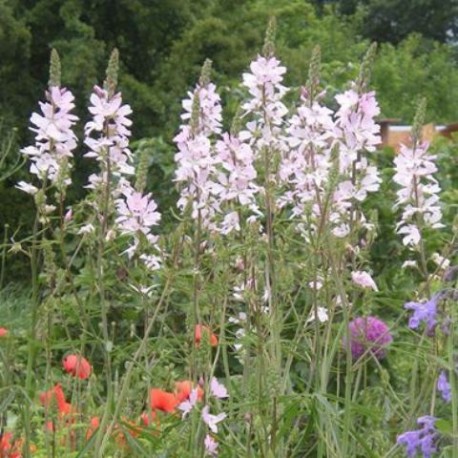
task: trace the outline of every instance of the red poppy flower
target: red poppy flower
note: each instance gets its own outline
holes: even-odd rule
[[[63,360],[63,366],[66,372],[72,375],[81,379],[86,379],[91,375],[92,369],[90,363],[83,357],[79,355],[71,354],[66,356]]]
[[[20,438],[13,441],[14,437],[13,438],[13,433],[9,432],[5,432],[0,435],[0,457],[11,458],[22,458],[23,439]],[[36,446],[30,445],[30,451],[32,452],[36,450]]]
[[[57,383],[54,387],[47,391],[40,393],[39,397],[42,405],[47,409],[53,406],[56,406],[58,411],[63,414],[70,413],[71,409],[71,405],[65,401],[65,396],[61,385]]]
[[[202,339],[202,335],[205,334],[209,337],[210,345],[214,347],[218,345],[218,339],[216,335],[212,333],[210,329],[206,326],[205,325],[197,324],[195,327],[194,339],[197,346],[199,345]]]
[[[100,426],[100,422],[99,417],[92,417],[90,420],[88,429],[86,433],[86,440],[89,440],[99,427]]]
[[[183,381],[175,383],[176,388],[175,393],[178,403],[188,400],[190,395],[193,388],[192,382],[188,380]],[[200,385],[197,385],[197,398],[200,402],[203,398],[204,392]]]
[[[6,337],[9,333],[8,329],[1,327],[0,328],[0,338],[5,337]]]
[[[145,411],[141,414],[140,419],[144,426],[150,426],[153,422],[157,425],[159,425],[159,419],[156,413],[157,412],[151,411],[149,412]]]
[[[178,401],[174,393],[170,393],[156,388],[150,389],[150,402],[152,410],[159,410],[170,413],[175,411]]]

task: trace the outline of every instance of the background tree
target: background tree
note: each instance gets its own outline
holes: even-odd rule
[[[399,43],[410,34],[415,32],[421,34],[425,37],[442,42],[453,42],[458,37],[458,3],[454,0],[446,0],[439,2],[435,0],[341,0],[336,2],[339,11],[345,15],[359,13],[361,21],[360,28],[363,35],[373,41]]]

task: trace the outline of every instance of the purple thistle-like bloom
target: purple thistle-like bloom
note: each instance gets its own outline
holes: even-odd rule
[[[356,359],[363,355],[367,350],[379,360],[385,357],[385,347],[391,343],[393,339],[388,327],[383,321],[375,317],[370,316],[368,317],[358,317],[349,323],[350,345],[353,358]]]
[[[436,418],[432,416],[424,416],[417,419],[417,424],[421,426],[421,429],[405,432],[397,437],[397,445],[406,445],[406,453],[409,458],[414,457],[419,452],[421,452],[424,458],[430,458],[433,453],[437,451],[436,445],[435,445],[438,438],[438,433],[435,427]]]
[[[413,310],[413,313],[409,320],[408,326],[412,329],[416,329],[420,326],[421,322],[425,323],[428,334],[432,333],[437,323],[437,305],[442,297],[442,293],[438,293],[433,295],[431,299],[423,303],[417,302],[409,302],[404,305],[404,308],[408,310]]]
[[[441,371],[437,381],[437,388],[440,393],[442,398],[445,402],[450,403],[451,401],[452,396],[451,387],[448,381],[447,375],[446,375],[445,371]]]

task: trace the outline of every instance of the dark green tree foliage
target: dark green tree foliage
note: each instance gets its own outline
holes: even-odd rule
[[[170,53],[171,46],[181,35],[185,29],[191,27],[198,13],[203,14],[210,1],[172,0],[152,2],[148,0],[83,0],[84,7],[82,11],[81,20],[93,27],[96,39],[103,41],[107,50],[117,48],[120,52],[120,65],[121,69],[120,88],[125,99],[133,108],[134,133],[136,137],[149,136],[160,133],[162,119],[159,115],[162,109],[161,104],[151,86],[157,78],[160,66]]]
[[[410,34],[415,32],[421,34],[425,37],[442,42],[451,41],[458,39],[458,2],[453,0],[399,0],[339,0],[337,5],[343,14],[353,14],[359,10],[362,20],[360,29],[363,35],[373,41],[399,43]]]
[[[0,1],[0,116],[3,128],[21,125],[27,117],[31,99],[37,94],[34,88],[34,80],[30,71],[30,45],[32,36],[26,25],[26,22],[18,17],[18,10],[16,2]]]

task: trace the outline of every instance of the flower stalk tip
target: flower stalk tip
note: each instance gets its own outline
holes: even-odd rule
[[[61,67],[60,58],[58,53],[56,49],[52,49],[50,57],[50,66],[49,79],[48,86],[51,87],[55,86],[56,87],[60,87],[61,81]]]

